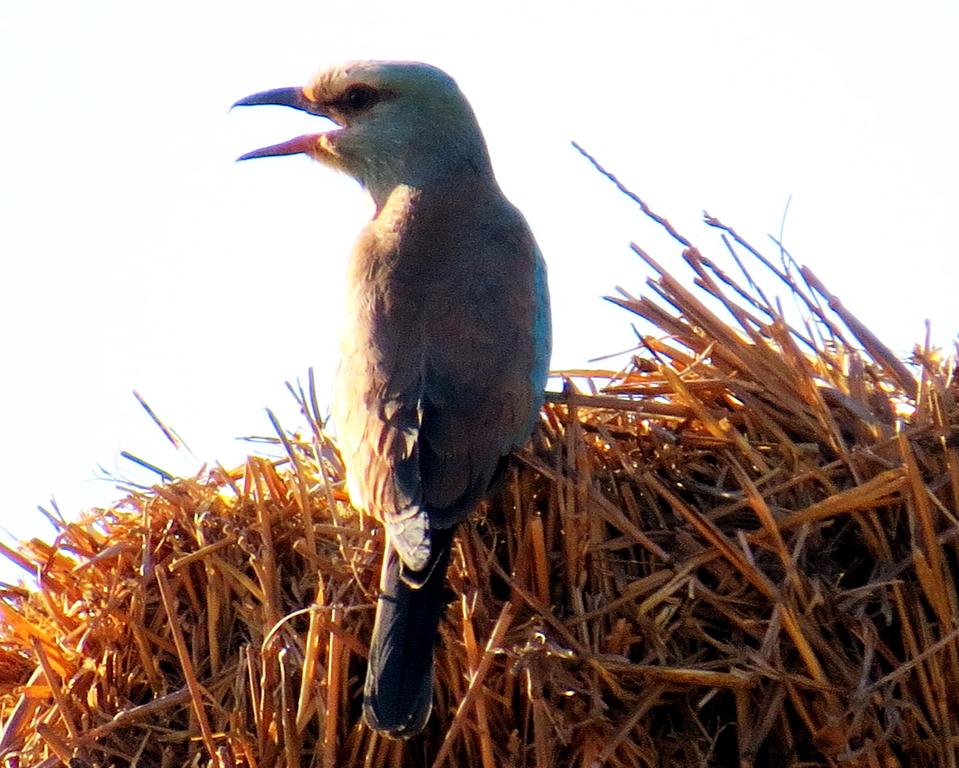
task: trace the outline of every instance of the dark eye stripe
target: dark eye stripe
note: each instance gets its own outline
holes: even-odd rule
[[[376,90],[368,86],[362,85],[358,85],[350,88],[345,92],[339,100],[341,107],[349,111],[356,112],[360,112],[370,108],[380,100],[380,95]]]

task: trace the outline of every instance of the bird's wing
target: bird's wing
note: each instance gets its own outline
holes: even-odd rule
[[[478,231],[476,239],[464,245],[471,248],[469,267],[445,294],[437,295],[431,313],[438,321],[427,329],[426,359],[419,445],[422,497],[433,527],[447,527],[461,520],[484,497],[504,457],[529,437],[541,404],[550,348],[550,333],[545,268],[537,247],[521,215],[511,208],[503,226]]]
[[[370,225],[356,244],[350,266],[347,318],[341,342],[341,356],[332,410],[339,444],[347,469],[347,481],[352,503],[383,523],[391,542],[408,569],[421,570],[429,560],[428,519],[421,506],[422,497],[419,464],[419,436],[422,413],[422,338],[419,302],[396,280],[397,247]]]
[[[385,525],[389,539],[408,568],[419,570],[426,566],[429,557],[428,520],[421,506],[422,497],[419,467],[419,441],[422,386],[415,340],[410,338],[411,349],[405,349],[401,338],[374,346],[363,333],[348,334],[344,339],[334,405],[334,416],[340,448],[348,470],[347,481],[352,503],[370,513]]]

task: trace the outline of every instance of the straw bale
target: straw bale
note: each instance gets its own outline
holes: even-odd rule
[[[925,343],[908,365],[894,356],[808,271],[775,264],[714,218],[743,277],[731,277],[632,196],[679,241],[691,276],[675,277],[637,245],[633,248],[653,272],[643,297],[621,292],[613,300],[654,327],[623,371],[570,371],[547,401],[534,442],[517,457],[504,485],[459,533],[450,574],[449,607],[441,627],[434,714],[424,735],[405,743],[381,739],[360,724],[360,699],[383,537],[376,524],[351,510],[342,490],[342,469],[318,419],[315,396],[297,390],[308,427],[304,436],[278,430],[284,458],[251,457],[244,466],[173,481],[61,526],[55,541],[4,547],[4,554],[36,575],[38,588],[8,587],[0,599],[0,757],[6,766],[417,766],[864,766],[955,766],[959,734],[959,629],[956,588],[959,493],[956,387],[951,361]],[[793,326],[744,267],[747,260],[775,276],[804,310],[807,321]]]

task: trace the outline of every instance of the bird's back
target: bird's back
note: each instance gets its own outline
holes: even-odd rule
[[[549,327],[544,267],[539,251],[522,215],[502,196],[492,179],[476,178],[471,185],[415,191],[400,187],[359,239],[350,268],[350,288],[334,414],[341,447],[348,467],[351,498],[381,520],[419,506],[427,510],[430,528],[446,528],[458,522],[482,499],[502,458],[529,436],[541,400],[549,354]]]

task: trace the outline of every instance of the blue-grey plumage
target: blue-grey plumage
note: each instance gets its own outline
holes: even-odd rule
[[[550,353],[549,301],[544,261],[523,216],[503,196],[495,180],[483,138],[469,103],[449,76],[434,67],[414,62],[356,62],[323,71],[306,87],[270,90],[241,100],[238,105],[281,104],[331,118],[339,128],[248,153],[244,158],[303,153],[356,177],[373,197],[377,211],[358,239],[349,265],[345,323],[333,413],[352,503],[383,523],[387,541],[365,691],[364,714],[369,725],[391,736],[408,737],[423,729],[432,703],[433,645],[443,608],[442,594],[454,528],[483,500],[507,455],[527,440],[539,416]]]

